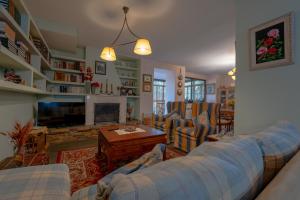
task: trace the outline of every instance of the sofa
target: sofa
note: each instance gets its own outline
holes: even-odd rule
[[[300,184],[299,177],[300,155],[299,151],[300,145],[300,134],[294,126],[286,122],[281,122],[259,133],[244,136],[226,137],[220,141],[216,142],[205,142],[193,150],[186,156],[162,162],[127,175],[121,174],[117,174],[112,178],[113,186],[111,187],[109,199],[118,200],[126,200],[137,199],[147,200],[170,199],[174,200],[181,199],[213,200],[218,199],[230,200],[249,199],[269,200],[278,199],[297,199],[300,195]],[[94,185],[78,191],[73,195],[74,200],[80,200],[76,194],[80,194],[85,199],[91,200],[95,198],[98,186]],[[294,170],[296,177],[289,173],[289,170]],[[273,192],[274,188],[278,188],[278,191]]]
[[[151,200],[166,199],[179,200],[183,199],[212,200],[219,199],[228,200],[251,199],[265,200],[290,199],[299,199],[300,193],[300,175],[299,171],[300,163],[300,133],[292,124],[285,122],[281,122],[261,132],[249,135],[244,135],[232,137],[225,137],[221,140],[217,142],[205,142],[194,149],[186,156],[165,161],[156,162],[132,171],[125,170],[124,174],[122,170],[110,176],[110,182],[99,180],[97,184],[82,189],[74,193],[71,198],[73,200],[94,200],[107,199],[107,198],[99,198],[99,191],[103,192],[103,181],[106,184],[108,199],[116,200]],[[31,170],[27,170],[30,178],[28,181],[18,183],[17,180],[24,179],[25,174],[11,178],[4,175],[0,176],[0,195],[7,195],[7,191],[13,195],[11,199],[27,199],[13,193],[20,193],[25,196],[27,192],[24,193],[20,192],[20,188],[29,189],[29,194],[33,196],[32,185],[36,186],[37,190],[36,194],[48,194],[47,198],[42,199],[69,199],[66,189],[70,184],[61,180],[66,176],[65,172],[51,181],[38,181],[30,182],[32,178],[39,177],[41,173],[36,173],[32,176]],[[162,153],[152,154],[151,157],[162,158]],[[148,161],[149,157],[145,156],[142,161]],[[47,190],[47,185],[51,185],[49,193]],[[48,167],[46,175],[52,169]],[[57,187],[61,187],[61,191],[57,191]],[[5,183],[7,180],[9,184]]]
[[[203,112],[207,112],[208,117],[208,121],[209,121],[207,125],[200,124],[196,124],[197,128],[191,119],[175,119],[173,123],[173,128],[174,142],[174,146],[182,151],[189,152],[198,146],[206,140],[208,135],[216,133],[217,127],[217,120],[220,109],[220,104],[214,103],[208,103],[205,102],[201,103],[192,103],[192,119],[196,118]]]
[[[54,164],[52,165],[44,165],[3,170],[0,170],[0,199],[3,200],[61,200],[65,199],[67,200],[71,198],[70,189],[70,181],[69,170],[67,165],[61,164]]]

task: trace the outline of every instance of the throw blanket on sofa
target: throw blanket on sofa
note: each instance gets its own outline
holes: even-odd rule
[[[123,175],[126,175],[148,167],[160,162],[163,161],[163,154],[165,150],[166,146],[163,144],[157,144],[153,149],[151,152],[145,154],[138,159],[118,169],[107,175],[100,180],[98,181],[97,185],[95,185],[88,187],[82,189],[76,192],[72,195],[72,200],[96,200],[104,200],[108,198],[115,184],[116,185],[123,177]]]
[[[133,199],[154,200],[162,199],[169,200],[185,199],[194,200],[213,200],[218,199],[229,200],[252,199],[257,193],[262,183],[261,179],[263,171],[263,166],[262,153],[254,138],[245,138],[243,139],[237,139],[230,142],[204,143],[189,154],[188,156],[163,162],[151,167],[126,176],[119,177],[119,181],[115,186],[111,194],[110,199],[117,200],[129,200]]]

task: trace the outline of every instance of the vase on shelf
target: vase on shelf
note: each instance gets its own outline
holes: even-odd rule
[[[87,94],[91,94],[91,81],[86,80],[85,83],[85,89]]]

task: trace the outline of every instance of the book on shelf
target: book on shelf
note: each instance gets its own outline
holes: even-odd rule
[[[55,81],[72,82],[81,83],[83,82],[82,75],[80,74],[72,74],[56,71],[54,73],[54,79]]]
[[[47,47],[46,46],[40,38],[34,37],[31,35],[30,36],[30,41],[31,39],[38,50],[39,50],[43,57],[47,60],[49,60],[49,52]]]
[[[80,69],[85,67],[85,63],[84,62],[72,61],[67,61],[65,60],[52,58],[52,63],[54,68],[63,69],[73,70],[80,71]]]
[[[65,86],[48,86],[48,88],[47,88],[49,92],[56,93],[64,93],[79,94],[83,94],[85,93],[85,89],[81,87],[71,86],[67,86],[63,85]]]
[[[12,41],[15,41],[16,35],[15,31],[13,31],[13,29],[5,22],[4,21],[0,21],[0,32],[3,37],[7,37],[8,38]]]

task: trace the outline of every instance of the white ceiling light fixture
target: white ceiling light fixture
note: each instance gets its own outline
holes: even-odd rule
[[[127,14],[129,10],[129,8],[127,7],[123,7],[124,17],[124,19],[122,27],[114,41],[112,42],[110,46],[104,47],[100,55],[100,58],[107,61],[115,61],[117,58],[115,52],[115,47],[127,45],[131,44],[136,43],[134,49],[134,53],[140,55],[150,55],[152,52],[151,46],[149,40],[144,38],[140,37],[132,31],[128,24],[127,19]],[[136,40],[124,43],[118,44],[117,43],[125,27],[125,24],[128,30],[131,34],[133,36],[137,39]]]

